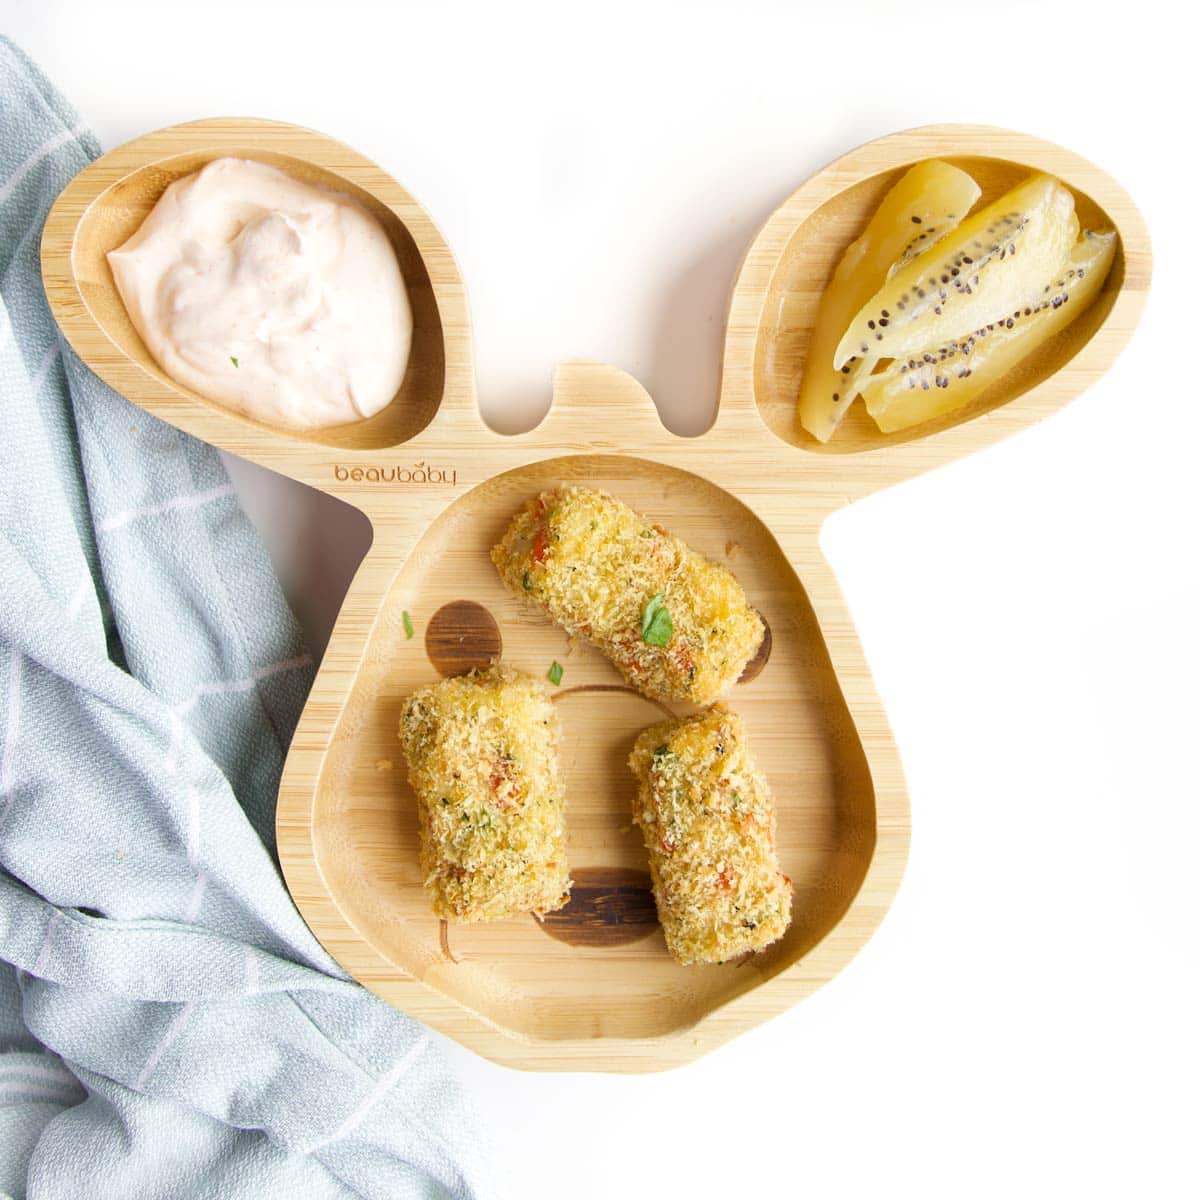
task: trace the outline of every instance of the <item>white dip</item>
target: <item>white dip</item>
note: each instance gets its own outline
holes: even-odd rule
[[[395,253],[379,222],[348,197],[299,182],[272,167],[248,160],[221,158],[170,185],[137,232],[108,258],[121,296],[136,329],[159,366],[176,381],[206,397],[268,423],[301,429],[334,425],[371,416],[395,398],[405,373],[412,333],[411,309]]]

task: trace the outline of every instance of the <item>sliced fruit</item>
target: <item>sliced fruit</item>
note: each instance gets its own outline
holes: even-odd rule
[[[911,168],[888,192],[861,236],[847,248],[822,296],[804,368],[798,404],[798,417],[802,426],[821,441],[828,441],[854,397],[841,384],[852,368],[850,364],[838,372],[833,365],[833,352],[852,317],[887,280],[889,271],[915,257],[957,226],[980,196],[980,188],[965,171],[933,159]]]
[[[1086,232],[1074,247],[1063,270],[1035,301],[962,337],[925,352],[892,362],[885,371],[872,377],[863,393],[867,409],[883,433],[897,432],[964,406],[1084,312],[1097,296],[1111,268],[1117,241],[1114,231]]]
[[[1063,265],[1079,233],[1072,194],[1054,178],[1038,174],[961,223],[956,230],[901,268],[857,313],[836,349],[833,366],[839,370],[855,357],[854,372],[863,382],[880,358],[907,358],[917,351],[949,341],[1032,303]]]

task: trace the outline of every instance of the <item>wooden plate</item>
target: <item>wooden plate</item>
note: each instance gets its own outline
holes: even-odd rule
[[[372,520],[375,540],[349,591],[288,758],[278,802],[279,847],[289,888],[315,934],[350,973],[387,1000],[497,1061],[531,1069],[654,1070],[689,1060],[786,1008],[835,975],[869,938],[895,894],[906,858],[910,821],[900,762],[844,602],[817,543],[824,517],[857,497],[996,440],[1064,404],[1110,363],[1132,330],[1149,287],[1150,253],[1145,229],[1129,198],[1101,171],[1066,151],[1022,135],[971,127],[937,127],[886,137],[837,160],[785,201],[750,248],[731,300],[719,415],[704,437],[681,439],[662,428],[648,394],[628,375],[599,363],[568,363],[557,371],[552,410],[534,432],[513,438],[491,432],[477,415],[466,298],[453,258],[426,214],[391,177],[344,146],[306,130],[264,121],[210,120],[154,133],[106,155],[69,184],[47,219],[42,265],[51,305],[69,340],[99,374],[135,402],[192,434],[357,505]],[[505,593],[486,555],[510,514],[536,490],[569,480],[601,485],[735,571],[771,629],[770,645],[731,694],[778,799],[782,866],[796,883],[795,923],[781,943],[741,965],[681,968],[668,957],[653,912],[639,836],[629,828],[632,781],[623,762],[636,732],[661,716],[588,647],[577,646]],[[133,230],[170,181],[225,153],[249,156],[356,194],[389,228],[413,295],[417,329],[410,372],[394,404],[370,421],[310,435],[279,431],[238,416],[174,384],[155,367],[124,314],[103,256]],[[1108,287],[1091,312],[995,395],[953,420],[888,438],[859,421],[825,448],[796,432],[792,411],[815,303],[837,257],[900,168],[933,155],[965,163],[991,193],[1032,168],[1052,171],[1076,191],[1083,214],[1115,224],[1123,244]],[[415,809],[395,735],[401,701],[412,689],[503,649],[505,659],[540,676],[558,659],[571,862],[576,885],[570,908],[540,924],[530,917],[482,926],[446,926],[432,918],[417,869]]]

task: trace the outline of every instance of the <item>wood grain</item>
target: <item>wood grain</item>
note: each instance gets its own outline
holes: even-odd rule
[[[556,373],[552,410],[531,434],[509,438],[490,431],[477,414],[465,290],[450,253],[425,212],[383,171],[338,143],[305,130],[269,122],[217,119],[151,134],[105,156],[71,183],[49,215],[42,250],[49,301],[69,340],[97,372],[143,408],[208,441],[356,504],[372,519],[375,540],[351,587],[297,731],[281,784],[277,821],[281,858],[291,892],[312,929],[343,966],[377,994],[496,1061],[533,1069],[648,1071],[687,1061],[792,1005],[836,974],[872,935],[897,890],[908,849],[909,813],[900,761],[844,601],[817,542],[824,518],[853,499],[994,442],[1064,405],[1109,365],[1133,329],[1150,281],[1150,242],[1129,197],[1105,174],[1067,151],[1022,135],[975,127],[941,126],[894,135],[850,153],[810,179],[771,217],[747,254],[731,299],[718,418],[706,436],[685,440],[662,428],[648,394],[629,375],[599,363],[567,363]],[[635,893],[646,862],[629,817],[633,783],[624,763],[635,734],[662,716],[659,707],[631,692],[591,647],[575,645],[504,590],[486,554],[512,512],[537,491],[567,481],[602,486],[735,572],[773,630],[768,658],[730,693],[778,800],[780,860],[796,885],[795,921],[784,941],[740,967],[679,968]],[[239,417],[175,386],[150,363],[117,301],[103,255],[134,227],[170,180],[214,156],[242,153],[355,192],[386,222],[416,296],[422,343],[398,401],[372,421],[311,436],[280,432]],[[793,406],[815,303],[835,260],[899,169],[933,155],[968,165],[990,192],[1032,168],[1054,172],[1076,192],[1084,216],[1107,217],[1122,236],[1119,261],[1102,299],[1072,333],[980,405],[941,424],[887,438],[858,421],[825,448],[796,431]],[[542,677],[555,659],[565,668],[557,695],[578,910],[556,930],[529,919],[446,929],[432,916],[418,876],[414,801],[402,772],[378,766],[398,758],[395,734],[402,698],[440,673],[426,648],[430,621],[465,600],[494,619],[507,661]],[[473,610],[471,630],[489,625]]]
[[[584,867],[573,871],[573,886],[568,904],[561,909],[545,915],[541,925],[548,934],[573,946],[606,947],[621,945],[652,935],[659,927],[649,871],[617,867]]]
[[[425,652],[435,669],[446,677],[484,669],[492,662],[501,658],[503,649],[502,637],[496,620],[484,606],[469,600],[456,600],[443,605],[430,617],[425,634]]]

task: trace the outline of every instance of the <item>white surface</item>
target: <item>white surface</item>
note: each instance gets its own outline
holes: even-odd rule
[[[109,145],[178,120],[238,112],[305,123],[347,141],[391,170],[434,214],[459,259],[472,299],[482,407],[493,424],[523,429],[545,408],[553,364],[568,357],[601,357],[645,382],[673,428],[694,433],[711,419],[724,303],[739,257],[770,210],[821,163],[874,135],[927,122],[973,120],[1028,130],[1071,147],[1112,171],[1142,206],[1156,243],[1155,291],[1139,334],[1112,372],[1057,418],[1005,444],[857,506],[831,520],[824,540],[847,593],[903,754],[911,788],[915,837],[905,886],[879,935],[838,980],[798,1008],[691,1067],[655,1077],[520,1076],[454,1050],[522,1200],[604,1197],[1195,1196],[1198,1047],[1196,686],[1200,670],[1196,390],[1192,373],[1195,253],[1192,39],[1169,7],[1032,4],[852,5],[621,6],[431,5],[416,14],[385,4],[0,3],[1,26],[37,57]],[[243,465],[230,464],[314,641],[319,643],[368,534],[340,505]]]

